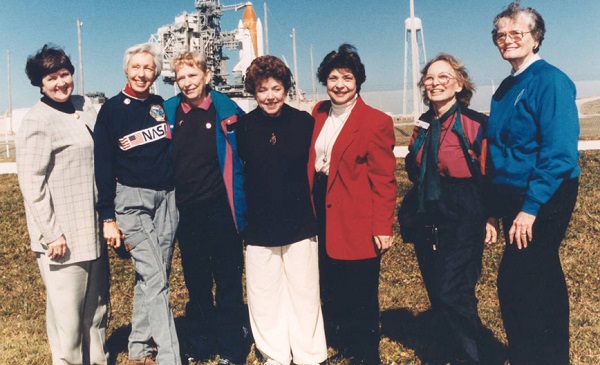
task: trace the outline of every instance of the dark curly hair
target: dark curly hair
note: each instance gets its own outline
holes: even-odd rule
[[[428,62],[421,71],[421,78],[418,83],[421,90],[424,104],[428,106],[430,105],[430,100],[428,97],[427,92],[424,86],[424,79],[427,74],[429,69],[432,64],[439,61],[443,61],[449,64],[455,72],[457,81],[462,85],[462,90],[456,93],[456,98],[459,104],[464,107],[468,107],[471,99],[476,88],[474,83],[469,76],[465,67],[459,60],[450,54],[441,53]]]
[[[272,78],[281,82],[282,83],[286,93],[291,88],[292,82],[292,75],[290,70],[283,61],[276,57],[270,55],[266,55],[255,58],[247,69],[244,82],[245,90],[250,94],[255,95],[257,87],[261,86],[261,83],[269,78]]]
[[[40,87],[42,86],[42,79],[46,76],[62,69],[66,69],[73,75],[75,70],[69,58],[62,49],[56,46],[46,44],[34,55],[28,57],[26,65],[25,71],[32,85]]]
[[[317,73],[317,78],[322,85],[327,86],[327,79],[332,71],[335,69],[346,69],[350,70],[356,79],[357,87],[357,92],[360,92],[361,86],[366,80],[366,76],[364,64],[361,61],[356,48],[349,44],[345,43],[340,45],[337,51],[333,51],[326,55],[319,67]]]
[[[539,43],[533,50],[534,53],[537,53],[544,39],[545,33],[546,32],[545,23],[540,13],[530,7],[524,8],[520,7],[520,1],[514,1],[504,10],[495,17],[493,21],[494,27],[492,31],[492,40],[496,46],[496,38],[499,19],[507,18],[515,21],[520,14],[523,14],[529,18],[529,28],[531,32],[531,36]]]

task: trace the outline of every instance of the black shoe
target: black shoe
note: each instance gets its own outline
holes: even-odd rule
[[[187,337],[186,340],[187,349],[186,354],[189,361],[199,361],[208,359],[215,355],[214,346],[213,342],[203,336],[193,335]]]

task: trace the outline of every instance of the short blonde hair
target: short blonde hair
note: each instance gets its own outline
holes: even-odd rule
[[[196,67],[205,72],[208,70],[206,59],[203,55],[197,52],[184,52],[177,55],[171,59],[170,64],[172,70],[177,74],[177,69],[184,65],[192,67]]]

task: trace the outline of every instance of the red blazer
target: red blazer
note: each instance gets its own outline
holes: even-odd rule
[[[373,258],[378,255],[373,239],[373,235],[386,235],[391,236],[396,202],[396,181],[394,173],[396,161],[393,151],[395,143],[393,124],[391,117],[369,106],[359,97],[349,117],[341,131],[332,149],[326,197],[326,249],[328,256],[340,260],[353,260]],[[308,173],[311,192],[315,173],[315,143],[325,123],[331,104],[329,100],[317,104],[312,113],[315,120],[308,165]]]

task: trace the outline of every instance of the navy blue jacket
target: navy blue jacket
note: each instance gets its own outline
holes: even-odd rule
[[[97,208],[101,219],[114,218],[114,199],[116,195],[116,182],[127,186],[159,190],[173,190],[173,173],[169,157],[170,142],[171,134],[162,109],[163,98],[156,95],[150,95],[146,100],[141,100],[130,97],[121,92],[105,103],[100,110],[94,130],[94,144],[95,176],[98,189],[98,199]]]

